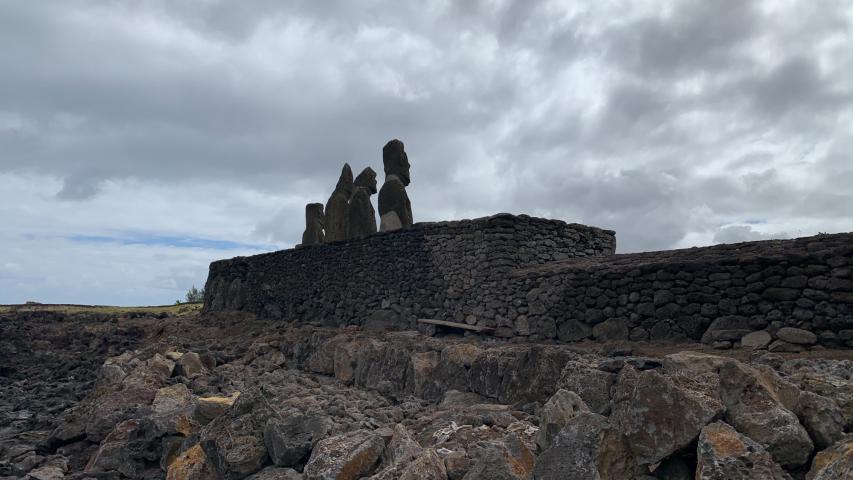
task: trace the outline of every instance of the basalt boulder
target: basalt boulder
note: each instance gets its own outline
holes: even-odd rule
[[[536,460],[534,475],[535,480],[561,480],[565,479],[584,480],[620,480],[634,478],[639,473],[631,452],[624,438],[619,432],[618,427],[613,426],[606,417],[594,413],[584,412],[571,419],[554,441],[553,445],[542,453]]]
[[[776,463],[772,457],[761,445],[749,438],[739,433],[729,425],[723,422],[715,422],[703,428],[699,437],[697,449],[697,457],[696,480],[750,480],[754,479],[771,480],[790,480],[790,476]]]
[[[381,436],[367,430],[358,430],[322,439],[315,447],[303,472],[305,480],[355,480],[368,475],[375,467],[385,447],[385,443]]]
[[[724,363],[720,369],[720,395],[726,407],[725,420],[738,431],[759,443],[771,454],[776,462],[786,468],[800,467],[808,461],[814,446],[807,432],[792,411],[799,408],[799,393],[797,389],[781,379],[772,370],[755,368],[736,362]]]

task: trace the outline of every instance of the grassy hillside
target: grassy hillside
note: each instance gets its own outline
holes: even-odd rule
[[[112,314],[122,314],[133,313],[154,314],[165,313],[171,316],[179,316],[191,314],[199,312],[202,307],[203,303],[186,303],[173,305],[124,307],[112,306],[88,305],[53,304],[34,304],[6,305],[0,305],[0,313],[7,313],[13,311],[25,312],[28,311],[51,311],[67,313],[82,313],[86,312]]]

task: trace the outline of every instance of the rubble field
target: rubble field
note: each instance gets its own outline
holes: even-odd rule
[[[305,479],[434,479],[438,480],[531,479],[853,479],[853,351],[816,348],[802,353],[768,352],[766,342],[747,348],[717,351],[707,345],[636,342],[526,343],[473,334],[436,334],[430,331],[366,331],[358,327],[332,328],[258,319],[245,313],[185,314],[63,312],[34,310],[0,312],[0,479]]]

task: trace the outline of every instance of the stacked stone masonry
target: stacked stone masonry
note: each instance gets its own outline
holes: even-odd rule
[[[417,317],[485,324],[494,323],[506,307],[502,293],[516,270],[570,258],[611,255],[616,247],[613,231],[557,221],[502,214],[482,219],[434,223],[419,223],[410,228],[374,234],[362,239],[310,246],[249,257],[241,257],[212,263],[206,288],[205,311],[243,310],[267,317],[330,325],[361,324],[371,318],[412,327]]]
[[[767,330],[774,336],[783,326],[812,331],[820,343],[829,346],[853,346],[853,234],[848,233],[783,240],[752,242],[668,251],[618,255],[602,258],[564,261],[514,272],[505,294],[519,316],[503,335],[528,333],[532,336],[570,341],[592,338],[603,340],[701,341],[728,347],[752,331]]]
[[[380,233],[362,239],[213,262],[206,288],[205,311],[244,310],[261,316],[324,325],[377,325],[395,328],[413,328],[417,318],[439,319],[492,328],[497,336],[569,342],[591,338],[602,340],[702,341],[719,346],[731,346],[752,331],[767,330],[775,339],[778,329],[792,327],[813,332],[821,345],[853,347],[853,234],[822,235],[791,240],[753,242],[658,252],[614,255],[615,239],[613,231],[552,220],[502,214],[493,217],[453,222],[415,224],[412,228]]]

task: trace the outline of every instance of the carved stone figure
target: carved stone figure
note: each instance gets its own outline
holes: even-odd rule
[[[405,188],[410,182],[410,165],[404,149],[404,144],[399,140],[395,139],[388,142],[383,148],[383,162],[386,179],[379,193],[378,203],[381,224],[379,230],[384,231],[393,230],[405,227],[411,227],[413,223],[411,205]]]
[[[324,233],[323,229],[325,220],[323,203],[311,203],[306,205],[306,228],[302,237],[302,245],[310,245],[319,244],[324,242]]]
[[[349,200],[353,192],[353,176],[351,168],[348,164],[344,164],[342,172],[334,191],[326,204],[325,215],[325,242],[331,242],[345,240],[349,238]]]
[[[354,183],[354,191],[349,202],[349,238],[362,238],[371,234],[376,233],[377,229],[375,216],[375,212],[369,197],[377,192],[376,172],[372,168],[367,167],[359,174]]]

